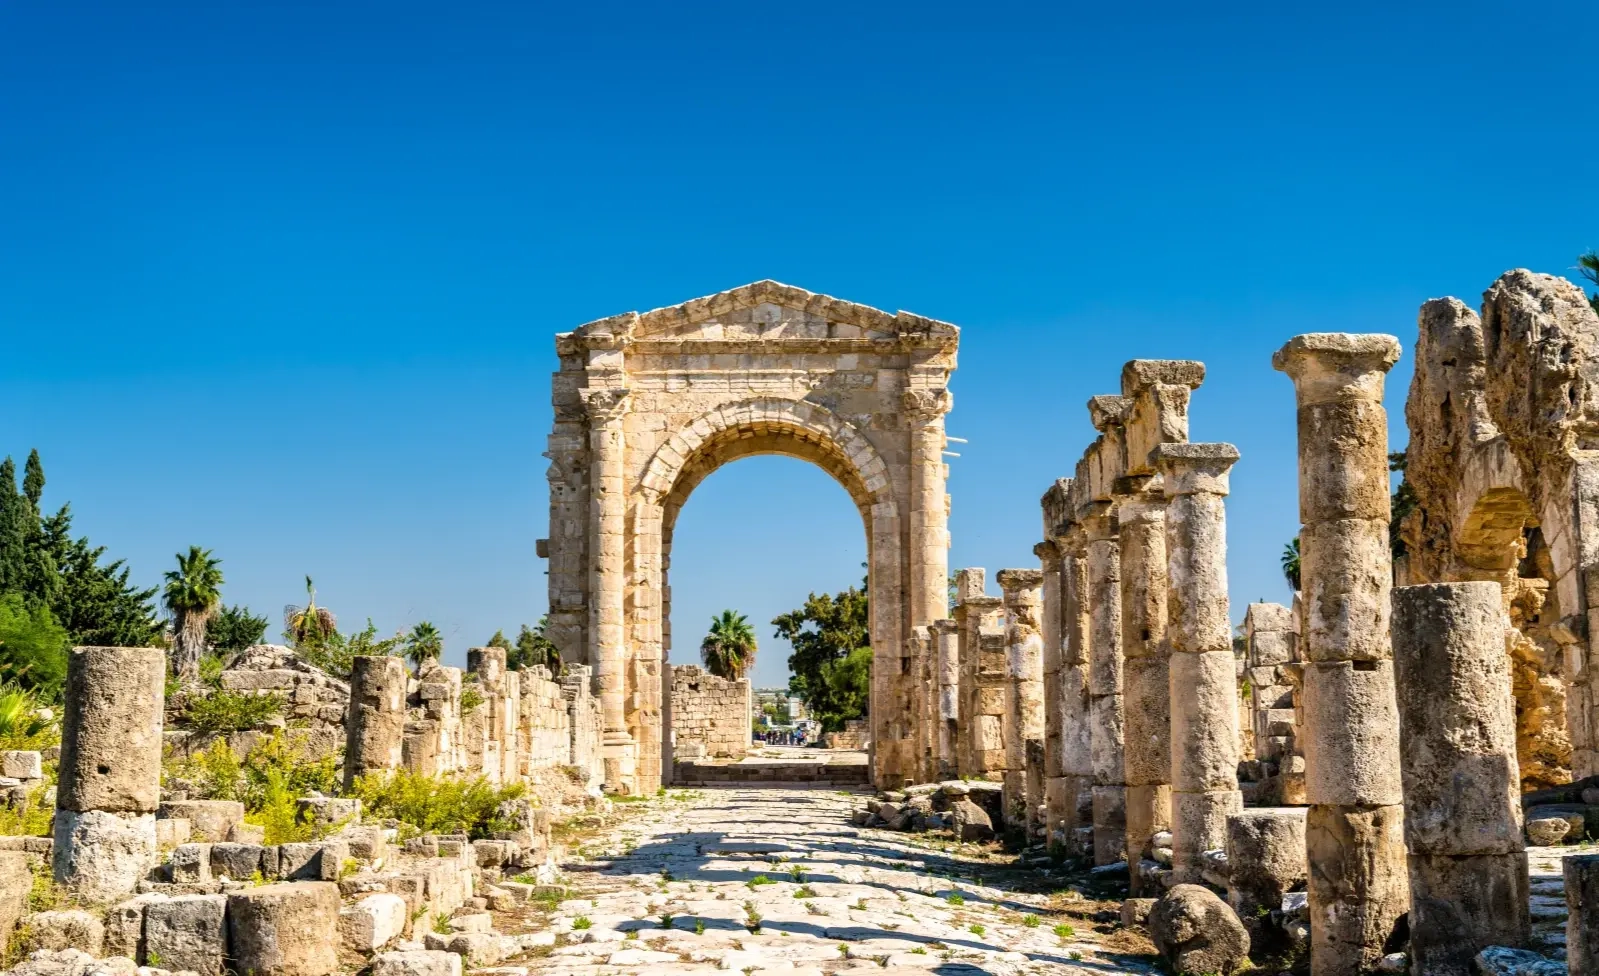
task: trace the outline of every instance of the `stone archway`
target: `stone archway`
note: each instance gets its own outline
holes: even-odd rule
[[[669,550],[676,515],[695,486],[724,463],[755,454],[781,454],[816,463],[840,482],[860,509],[867,535],[874,663],[870,704],[873,776],[880,785],[898,784],[915,768],[905,644],[911,629],[947,616],[947,504],[943,417],[952,403],[946,386],[956,361],[959,331],[951,325],[904,312],[895,314],[765,281],[675,306],[598,320],[556,338],[561,367],[553,382],[555,420],[550,439],[551,534],[539,547],[549,559],[549,633],[566,660],[592,665],[604,711],[605,784],[620,792],[650,792],[662,782],[662,701],[670,682],[666,665]]]

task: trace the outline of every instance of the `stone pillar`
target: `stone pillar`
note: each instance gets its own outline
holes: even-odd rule
[[[1273,365],[1294,380],[1298,412],[1301,578],[1305,610],[1304,725],[1300,730],[1306,763],[1307,855],[1312,866],[1309,885],[1312,967],[1315,976],[1349,976],[1374,969],[1399,917],[1409,909],[1410,891],[1404,854],[1396,708],[1388,622],[1391,575],[1386,417],[1382,404],[1384,376],[1401,355],[1398,340],[1388,335],[1310,334],[1295,337],[1273,356]]]
[[[1121,639],[1120,551],[1116,518],[1108,502],[1094,502],[1084,522],[1087,535],[1087,591],[1090,616],[1088,639],[1088,681],[1092,775],[1092,807],[1095,865],[1109,864],[1126,858],[1123,674]]]
[[[931,624],[932,638],[936,645],[938,698],[937,728],[936,778],[940,780],[955,779],[959,774],[957,747],[961,736],[959,725],[960,657],[960,643],[957,621],[945,617]]]
[[[615,389],[588,390],[583,399],[589,415],[589,448],[591,457],[589,624],[604,721],[603,742],[604,779],[606,788],[621,793],[637,792],[638,749],[626,723],[627,667],[624,622],[626,584],[624,542],[626,507],[624,472],[625,449],[623,429],[630,391]]]
[[[69,654],[52,853],[53,878],[87,904],[107,903],[130,894],[159,860],[155,824],[160,795],[166,655],[161,648],[77,647]]]
[[[1005,569],[997,574],[1006,610],[1007,626],[1008,702],[1004,807],[1007,824],[1032,832],[1043,824],[1038,812],[1043,798],[1043,754],[1045,733],[1043,641],[1041,631],[1042,571],[1033,569]]]
[[[978,703],[978,660],[979,633],[984,609],[982,604],[991,599],[984,595],[986,571],[979,567],[968,567],[955,572],[956,605],[953,614],[957,629],[959,666],[958,706],[963,725],[956,743],[958,774],[964,778],[980,778],[977,711]]]
[[[948,496],[946,490],[947,467],[941,458],[946,444],[944,416],[952,408],[952,396],[945,388],[908,390],[902,396],[902,406],[911,424],[910,465],[910,625],[924,625],[948,615]]]
[[[1171,707],[1173,883],[1200,883],[1203,851],[1225,848],[1228,817],[1243,810],[1237,779],[1239,740],[1237,678],[1231,638],[1226,561],[1226,519],[1224,501],[1229,489],[1228,472],[1239,456],[1232,444],[1165,444],[1155,450],[1168,504],[1165,523],[1168,566],[1168,629]]]
[[[358,777],[377,774],[388,775],[402,765],[406,714],[407,673],[402,658],[390,656],[357,656],[352,661],[349,702],[346,721],[347,734],[344,771],[345,789],[350,789]]]
[[[1567,966],[1572,976],[1588,976],[1599,971],[1599,855],[1579,855],[1562,858],[1562,864],[1568,913],[1566,933]]]
[[[1404,807],[1404,834],[1409,853],[1411,970],[1417,976],[1472,976],[1475,953],[1490,945],[1524,947],[1530,938],[1528,865],[1524,849],[1515,717],[1505,640],[1506,626],[1500,585],[1491,581],[1405,586],[1392,592],[1392,641]]]
[[[1133,476],[1119,479],[1117,508],[1120,538],[1124,722],[1124,772],[1127,785],[1126,828],[1131,893],[1136,897],[1146,894],[1138,862],[1151,855],[1150,838],[1171,827],[1171,717],[1168,653],[1165,638],[1167,622],[1167,561],[1165,535],[1165,497],[1152,476]]]
[[[1059,551],[1053,542],[1048,541],[1035,545],[1034,552],[1040,558],[1042,569],[1041,614],[1041,636],[1043,644],[1043,707],[1045,726],[1042,776],[1044,810],[1041,823],[1046,843],[1064,842],[1064,824],[1066,808],[1061,719],[1062,713],[1061,696],[1062,626],[1063,622],[1061,564]]]
[[[1092,791],[1094,786],[1093,731],[1088,655],[1091,616],[1089,611],[1086,536],[1081,526],[1069,522],[1056,542],[1062,548],[1062,664],[1060,672],[1060,726],[1064,807],[1063,822],[1068,852],[1081,856],[1091,855],[1093,847]]]

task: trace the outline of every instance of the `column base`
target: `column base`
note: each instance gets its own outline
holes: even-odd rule
[[[627,733],[608,730],[604,734],[601,750],[604,773],[604,787],[605,791],[627,795],[638,791],[637,771],[637,744]]]
[[[1315,866],[1309,873],[1308,890],[1311,919],[1312,976],[1352,976],[1374,970],[1387,949],[1398,919],[1410,909],[1410,890],[1406,852],[1403,836],[1403,806],[1375,807],[1312,806],[1307,813],[1306,838],[1308,864]]]

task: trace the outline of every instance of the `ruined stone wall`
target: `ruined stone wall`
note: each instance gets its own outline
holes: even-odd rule
[[[283,717],[297,725],[330,728],[342,728],[350,696],[350,686],[298,657],[289,647],[264,644],[249,647],[228,662],[220,677],[221,687],[234,692],[279,695],[284,702]]]
[[[681,760],[707,758],[742,759],[751,747],[750,685],[747,679],[731,681],[715,676],[694,665],[679,665],[672,668],[671,710],[674,758]]]
[[[1253,738],[1257,776],[1243,788],[1246,801],[1254,805],[1295,805],[1304,804],[1304,758],[1298,738],[1300,704],[1298,700],[1303,666],[1299,622],[1293,609],[1275,603],[1250,603],[1244,622],[1246,652],[1244,677],[1249,693],[1243,697]]]
[[[1590,625],[1592,592],[1599,579],[1594,541],[1599,531],[1599,511],[1591,485],[1599,485],[1599,467],[1589,454],[1599,443],[1599,320],[1576,285],[1556,277],[1517,269],[1502,276],[1484,296],[1481,316],[1452,297],[1428,301],[1419,314],[1415,372],[1405,410],[1411,435],[1405,477],[1419,504],[1401,527],[1407,551],[1399,583],[1492,580],[1502,584],[1516,713],[1518,755],[1524,788],[1538,788],[1599,772],[1592,718],[1595,628]]]
[[[573,736],[571,715],[564,693],[563,682],[552,678],[546,668],[540,666],[519,671],[521,696],[519,726],[521,766],[522,776],[530,775],[532,771],[553,766],[573,765]]]

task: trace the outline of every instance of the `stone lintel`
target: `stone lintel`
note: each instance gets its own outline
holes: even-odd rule
[[[1124,364],[1121,375],[1121,389],[1123,397],[1132,398],[1154,385],[1186,386],[1190,389],[1197,389],[1205,378],[1205,367],[1202,362],[1186,360],[1132,360]]]
[[[1042,569],[1026,568],[1000,569],[996,575],[997,582],[1007,594],[1024,589],[1042,586],[1043,574]]]

